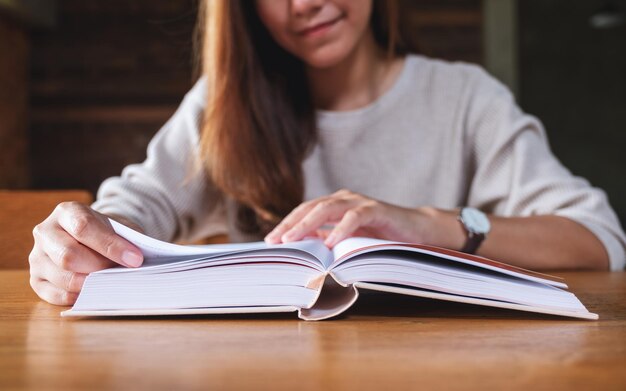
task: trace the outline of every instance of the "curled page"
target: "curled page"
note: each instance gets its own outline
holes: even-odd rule
[[[314,304],[309,308],[303,308],[299,310],[299,318],[306,320],[321,320],[330,318],[339,315],[351,307],[358,297],[358,291],[354,285],[344,285],[338,282],[331,273],[327,273],[323,282],[320,294]]]
[[[269,247],[263,242],[258,242],[218,245],[196,246],[184,246],[157,240],[134,230],[109,218],[110,223],[117,234],[132,243],[141,250],[146,259],[150,259],[167,258],[181,256],[190,256],[194,255],[205,256],[224,254],[235,251],[261,249]]]

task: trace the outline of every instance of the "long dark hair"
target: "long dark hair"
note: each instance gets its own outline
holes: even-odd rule
[[[265,234],[304,199],[304,184],[302,163],[317,139],[315,110],[309,90],[303,62],[287,52],[275,42],[258,17],[253,0],[205,0],[201,2],[199,26],[202,32],[202,72],[207,80],[207,100],[200,137],[200,151],[201,163],[213,184],[238,203],[237,223],[241,230],[248,233]],[[387,50],[389,57],[407,52],[398,24],[398,5],[396,0],[374,0],[371,24],[376,42]]]

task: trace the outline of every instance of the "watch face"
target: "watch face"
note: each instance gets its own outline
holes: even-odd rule
[[[490,223],[486,215],[482,212],[477,209],[473,208],[465,207],[461,212],[461,217],[467,229],[475,233],[484,234],[488,233],[490,229]]]

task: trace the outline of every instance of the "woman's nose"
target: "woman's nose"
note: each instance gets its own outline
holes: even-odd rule
[[[291,0],[291,10],[294,15],[304,17],[311,16],[317,13],[322,7],[327,0]]]

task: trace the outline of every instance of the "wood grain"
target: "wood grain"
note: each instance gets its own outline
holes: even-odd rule
[[[590,310],[601,314],[598,322],[574,320],[375,293],[363,295],[356,306],[340,319],[318,322],[299,321],[294,314],[254,316],[214,316],[63,320],[58,313],[63,309],[39,301],[29,288],[27,271],[0,271],[0,389],[273,389],[307,390],[324,389],[423,389],[427,390],[500,389],[527,390],[626,389],[626,274],[594,272],[560,273]]]

